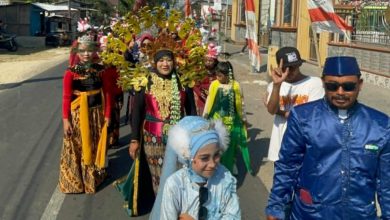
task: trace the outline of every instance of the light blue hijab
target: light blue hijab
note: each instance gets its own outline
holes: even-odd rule
[[[170,130],[168,134],[168,138],[163,167],[158,191],[155,203],[154,204],[152,212],[149,218],[151,220],[158,220],[160,217],[162,194],[167,178],[177,170],[177,161],[178,161],[189,168],[190,175],[189,175],[192,182],[201,183],[207,182],[207,178],[199,175],[195,172],[192,169],[191,163],[197,152],[203,147],[209,144],[218,143],[218,146],[224,150],[228,145],[228,135],[226,129],[220,121],[216,122],[211,122],[199,116],[187,116],[182,119],[174,126]]]

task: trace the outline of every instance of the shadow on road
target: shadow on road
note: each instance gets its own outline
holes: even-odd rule
[[[55,80],[63,79],[63,77],[61,76],[59,77],[49,77],[43,78],[31,79],[15,83],[10,83],[0,84],[0,90],[9,89],[17,87],[22,85],[23,84],[28,83],[32,83],[48,81]]]

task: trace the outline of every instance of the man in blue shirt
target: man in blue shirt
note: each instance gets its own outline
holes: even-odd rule
[[[290,113],[279,156],[279,160],[275,163],[274,181],[266,210],[267,220],[282,219],[316,220],[359,219],[372,220],[377,219],[376,201],[375,197],[376,193],[382,214],[381,219],[390,219],[390,121],[387,115],[358,102],[357,98],[363,82],[357,62],[354,57],[331,57],[326,60],[322,78],[325,90],[325,98],[317,101],[307,103],[293,108]],[[286,217],[285,210],[291,203],[291,212]]]

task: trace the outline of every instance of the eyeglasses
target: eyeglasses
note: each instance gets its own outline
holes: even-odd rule
[[[346,92],[356,91],[355,90],[357,86],[357,83],[353,82],[337,83],[339,82],[325,82],[325,86],[326,90],[333,92],[337,91],[339,88],[340,86]]]
[[[201,220],[205,220],[207,219],[208,211],[206,207],[204,205],[208,200],[208,189],[206,187],[202,186],[201,186],[199,190],[199,207],[198,219]]]

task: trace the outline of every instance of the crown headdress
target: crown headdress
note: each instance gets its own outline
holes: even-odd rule
[[[88,35],[84,35],[82,36],[78,39],[78,43],[81,44],[93,45],[96,44],[96,43],[93,38],[93,37]]]

